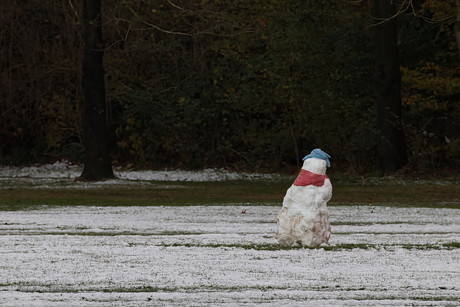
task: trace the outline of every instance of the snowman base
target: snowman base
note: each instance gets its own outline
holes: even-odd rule
[[[325,174],[326,166],[324,160],[313,159],[309,159],[305,161],[303,169],[312,171],[316,174],[324,177],[320,183],[303,186],[299,186],[295,185],[297,181],[288,189],[283,201],[283,207],[277,218],[278,223],[277,225],[276,238],[279,242],[281,246],[292,246],[296,244],[302,246],[315,247],[328,242],[331,234],[331,229],[329,219],[329,212],[327,208],[327,202],[332,198],[332,186],[330,181]]]
[[[306,209],[304,205],[300,211],[297,205],[292,207],[283,207],[278,216],[278,227],[276,237],[281,246],[293,246],[297,244],[301,246],[315,247],[328,242],[331,234],[331,229],[329,221],[329,212],[327,208],[319,208],[315,210],[312,208]]]

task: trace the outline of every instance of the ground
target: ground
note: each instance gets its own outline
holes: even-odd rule
[[[282,197],[292,178],[281,178],[277,175],[241,174],[209,170],[200,173],[172,172],[117,172],[124,179],[95,183],[74,183],[72,178],[78,176],[79,168],[66,164],[37,168],[37,172],[26,169],[3,168],[0,172],[0,270],[0,306],[9,306],[287,306],[457,306],[460,299],[460,216],[458,194],[446,192],[458,189],[458,183],[449,181],[423,182],[399,182],[395,185],[383,180],[349,183],[337,178],[333,198],[328,206],[331,214],[332,236],[329,244],[313,249],[300,247],[281,248],[275,239],[276,217],[281,207]],[[170,182],[153,176],[174,177]]]

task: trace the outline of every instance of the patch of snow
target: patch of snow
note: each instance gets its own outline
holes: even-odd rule
[[[231,172],[223,169],[205,169],[201,171],[164,170],[166,171],[134,171],[116,170],[116,176],[123,179],[136,180],[145,180],[168,181],[216,181],[239,180],[247,180],[270,179],[281,177],[277,174],[267,174]]]
[[[460,249],[434,248],[402,248],[406,244],[432,244],[458,242],[460,237],[459,218],[460,211],[455,209],[382,207],[381,214],[376,215],[363,207],[331,207],[332,236],[328,246],[338,246],[332,252],[322,247],[317,249],[259,250],[242,248],[254,244],[278,246],[274,236],[279,208],[272,206],[228,206],[160,207],[42,207],[37,210],[0,212],[0,306],[217,306],[263,305],[270,306],[304,306],[307,300],[309,305],[322,306],[454,306],[460,298]],[[370,248],[339,249],[340,245],[349,244],[372,244]],[[405,231],[397,232],[390,230],[400,226]]]
[[[113,180],[107,180],[105,184],[125,184],[130,181],[134,181],[142,183],[142,181],[213,181],[242,180],[271,180],[280,178],[280,174],[267,174],[240,172],[234,172],[223,169],[206,169],[199,171],[167,170],[154,171],[150,170],[138,170],[140,171],[129,170],[118,167],[114,169],[114,174],[119,179]],[[72,184],[72,180],[80,176],[83,170],[83,166],[66,161],[59,161],[53,164],[37,165],[26,167],[0,166],[0,179],[4,181],[10,179],[20,179],[26,183],[35,183],[35,185],[42,184],[47,181],[52,182],[57,179],[64,180],[71,188],[80,187],[98,187],[104,184],[104,181],[93,183],[76,183]]]

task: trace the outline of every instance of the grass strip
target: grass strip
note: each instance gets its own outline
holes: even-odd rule
[[[281,205],[287,189],[291,186],[291,182],[283,181],[272,182],[264,181],[236,181],[232,182],[188,182],[168,183],[169,188],[161,188],[159,184],[144,188],[134,187],[107,187],[95,189],[32,189],[26,188],[0,189],[0,211],[9,210],[27,210],[37,208],[44,205],[53,206],[180,206],[237,204],[252,205]],[[333,189],[333,196],[329,204],[333,206],[350,205],[397,206],[420,207],[460,208],[460,185],[432,186],[361,186],[335,185]]]
[[[396,244],[392,245],[372,244],[341,244],[334,246],[322,246],[318,247],[298,246],[287,247],[269,243],[263,244],[202,244],[180,243],[165,244],[159,245],[165,247],[199,247],[222,248],[241,248],[246,250],[267,251],[292,250],[300,250],[304,249],[315,250],[322,249],[326,251],[339,251],[359,249],[369,250],[370,249],[380,249],[382,248],[388,251],[393,251],[397,248],[401,248],[409,250],[429,250],[452,249],[456,249],[460,248],[460,242],[450,242],[452,243],[434,244]]]

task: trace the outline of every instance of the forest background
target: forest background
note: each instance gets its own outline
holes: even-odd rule
[[[374,76],[373,22],[368,1],[310,0],[251,0],[247,1],[203,0],[170,1],[166,0],[104,0],[102,13],[105,44],[104,65],[106,73],[107,115],[113,164],[128,164],[150,168],[171,167],[186,168],[223,167],[264,171],[297,169],[302,157],[318,146],[331,155],[332,169],[336,171],[373,172],[375,168],[378,137],[376,114]],[[0,6],[0,163],[19,165],[49,162],[64,158],[76,162],[83,162],[83,100],[81,87],[83,51],[82,7],[79,0],[3,0]],[[458,169],[460,162],[460,50],[455,34],[460,32],[460,8],[454,0],[427,0],[423,1],[400,1],[398,18],[398,40],[402,77],[402,119],[409,163],[404,171],[440,174]]]

